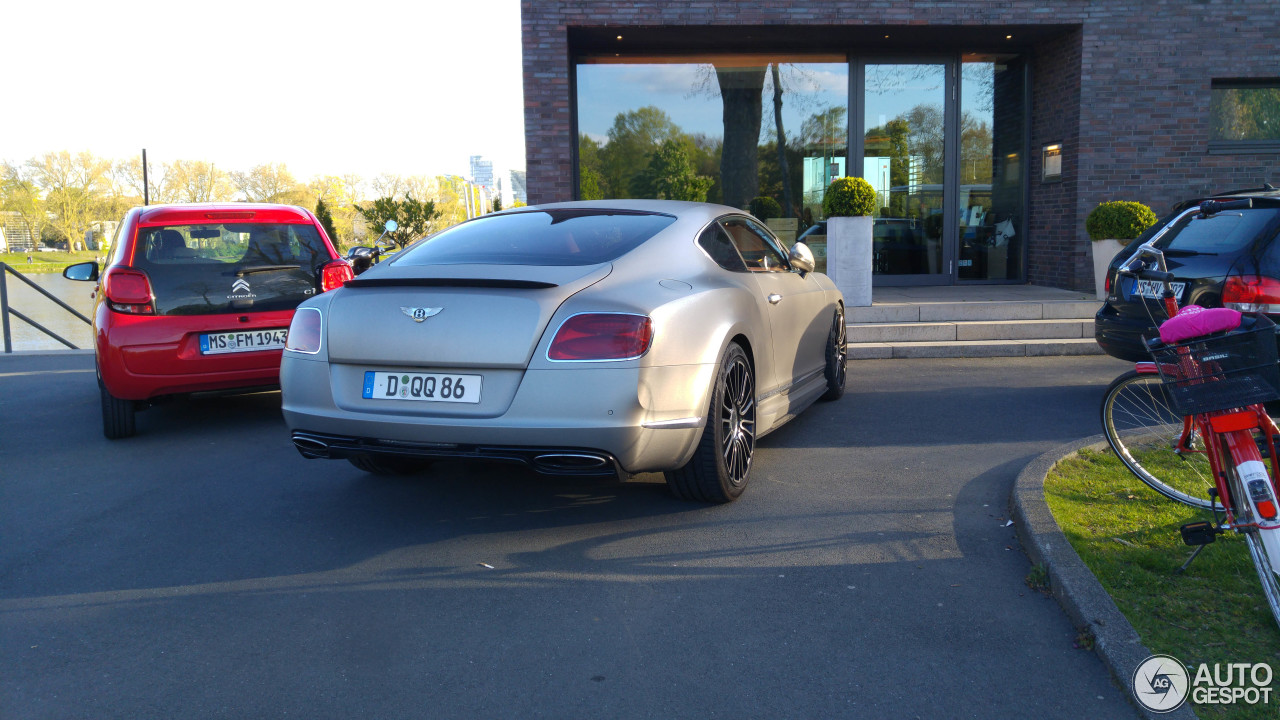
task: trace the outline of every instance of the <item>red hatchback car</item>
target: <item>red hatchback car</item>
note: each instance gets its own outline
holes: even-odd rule
[[[94,334],[104,433],[110,439],[127,437],[135,433],[135,411],[159,399],[192,393],[258,390],[278,386],[281,356],[290,322],[298,304],[312,296],[337,287],[354,276],[350,265],[340,257],[314,214],[304,209],[283,204],[226,204],[155,205],[130,209],[116,231],[103,272],[92,262],[68,266],[63,275],[74,280],[98,281],[94,311]]]

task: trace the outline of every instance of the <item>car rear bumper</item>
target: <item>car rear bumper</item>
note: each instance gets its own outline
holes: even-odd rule
[[[1149,361],[1151,357],[1146,346],[1146,337],[1154,336],[1156,332],[1149,320],[1132,318],[1120,315],[1108,304],[1104,304],[1095,316],[1095,339],[1104,352],[1114,357],[1133,362]]]
[[[101,306],[98,310],[96,344],[99,370],[104,384],[112,395],[120,399],[147,400],[163,396],[278,386],[281,353],[279,349],[206,355],[201,353],[199,337],[204,332],[251,331],[288,327],[294,311],[277,311],[243,315],[176,316],[122,316]]]
[[[666,368],[596,367],[573,370],[526,370],[508,407],[496,418],[445,414],[449,409],[429,410],[408,401],[367,401],[366,407],[338,406],[330,383],[344,375],[322,360],[304,359],[287,352],[281,365],[282,411],[300,452],[306,457],[344,457],[364,453],[434,457],[485,458],[522,461],[540,471],[561,474],[639,473],[675,469],[686,464],[702,434],[714,366],[695,365]],[[579,459],[546,456],[581,455]]]

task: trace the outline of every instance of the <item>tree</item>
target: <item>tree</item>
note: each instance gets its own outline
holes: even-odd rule
[[[231,172],[230,177],[237,190],[243,194],[246,201],[253,202],[280,202],[289,200],[297,188],[297,182],[283,163],[266,163],[254,167],[248,172]]]
[[[758,144],[762,119],[762,95],[766,67],[716,67],[716,74],[723,105],[724,135],[720,174],[724,204],[745,208],[751,199],[757,196],[759,188],[758,167]]]
[[[603,182],[602,191],[605,197],[620,198],[629,197],[630,179],[644,168],[647,158],[664,141],[679,136],[681,131],[663,110],[653,106],[647,106],[634,110],[618,114],[608,134],[609,141],[599,152]]]
[[[46,221],[46,215],[39,189],[24,173],[21,166],[4,163],[0,168],[0,209],[18,214],[33,245],[39,243]]]
[[[387,220],[394,220],[398,226],[397,230],[386,233],[386,238],[391,239],[398,247],[403,248],[410,242],[430,234],[432,221],[440,216],[440,212],[436,210],[434,202],[417,200],[408,195],[402,200],[384,196],[377,199],[368,207],[354,206],[372,231],[380,232]]]
[[[600,144],[585,134],[580,134],[578,154],[579,186],[579,200],[591,200],[604,199],[601,150]]]
[[[328,208],[323,199],[318,199],[315,209],[315,214],[321,225],[332,242],[338,244],[338,234],[334,226],[333,218]]]
[[[100,196],[106,189],[112,164],[85,151],[74,155],[66,151],[56,153],[48,153],[27,163],[35,183],[43,192],[45,209],[49,214],[48,226],[68,242],[68,249],[75,249],[82,245],[86,233],[99,210]]]
[[[177,160],[164,165],[163,181],[153,184],[161,191],[153,194],[153,199],[162,202],[219,202],[232,200],[235,192],[231,175],[217,168],[211,163],[200,161]]]
[[[493,199],[492,208],[492,212],[499,212],[503,209],[502,204],[502,200],[500,194]]]
[[[631,192],[633,196],[651,198],[703,202],[712,183],[711,178],[696,175],[684,144],[677,139],[668,139],[654,152],[646,168],[632,179]]]

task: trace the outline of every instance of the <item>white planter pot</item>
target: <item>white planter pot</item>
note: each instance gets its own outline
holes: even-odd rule
[[[1094,271],[1096,295],[1097,299],[1102,300],[1106,298],[1105,284],[1108,267],[1113,258],[1127,245],[1125,241],[1110,239],[1091,241],[1091,247]]]
[[[827,274],[843,294],[846,306],[870,306],[872,302],[872,233],[873,219],[868,216],[855,217],[832,217],[827,220]]]

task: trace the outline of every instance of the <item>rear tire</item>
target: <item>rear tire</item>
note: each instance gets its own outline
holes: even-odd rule
[[[724,503],[732,501],[741,495],[748,483],[756,432],[756,402],[753,370],[745,352],[738,344],[729,344],[722,359],[712,391],[707,421],[698,445],[690,461],[682,468],[664,473],[668,485],[676,496],[682,499],[713,503]]]
[[[825,401],[834,401],[840,399],[845,391],[847,372],[847,331],[843,306],[837,304],[833,326],[829,335],[826,351],[826,360],[825,375],[827,382],[827,390],[821,399]]]
[[[348,458],[349,462],[355,467],[365,472],[377,475],[388,476],[399,476],[415,474],[426,470],[431,464],[430,460],[423,459],[362,455]]]
[[[120,439],[133,436],[136,432],[135,414],[136,410],[136,402],[113,397],[99,378],[104,437],[111,439]]]
[[[1203,443],[1197,431],[1193,437],[1191,451],[1174,452],[1183,428],[1184,417],[1172,410],[1159,376],[1130,370],[1114,380],[1105,393],[1101,408],[1102,425],[1109,444],[1126,467],[1148,486],[1166,497],[1199,509],[1210,509],[1213,504],[1208,498],[1208,490],[1215,485]]]

